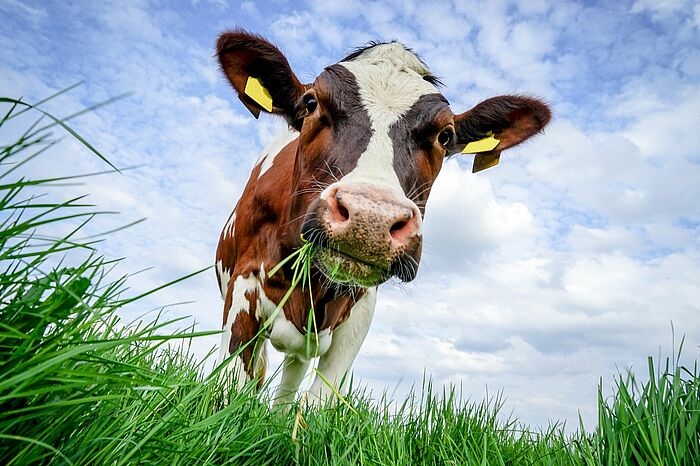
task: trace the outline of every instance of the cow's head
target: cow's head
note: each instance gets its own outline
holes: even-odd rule
[[[406,282],[416,276],[422,248],[422,218],[430,190],[446,157],[459,152],[470,142],[481,140],[491,133],[500,143],[486,155],[497,157],[501,151],[517,145],[540,131],[551,117],[548,107],[538,100],[520,96],[503,96],[491,98],[456,116],[438,88],[439,82],[419,58],[400,43],[377,43],[357,51],[336,64],[329,66],[311,84],[301,84],[283,54],[274,46],[262,38],[243,31],[222,34],[217,44],[218,56],[223,70],[245,105],[256,116],[265,109],[245,92],[248,78],[256,78],[268,90],[272,100],[271,112],[283,116],[300,134],[295,168],[290,216],[295,233],[318,245],[317,266],[331,281],[366,286],[378,285],[394,275]]]

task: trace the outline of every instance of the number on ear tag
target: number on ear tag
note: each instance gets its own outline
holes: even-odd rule
[[[487,152],[492,150],[498,145],[500,141],[494,137],[493,133],[488,133],[487,137],[477,141],[473,141],[467,144],[461,153],[472,153]]]
[[[247,96],[248,96],[268,112],[272,112],[272,98],[269,92],[261,83],[258,78],[248,77],[244,91]]]

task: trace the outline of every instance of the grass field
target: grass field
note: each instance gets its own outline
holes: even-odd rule
[[[322,465],[328,464],[435,465],[691,465],[700,462],[700,379],[696,368],[679,367],[675,359],[663,361],[660,368],[650,359],[648,372],[640,383],[632,375],[618,376],[615,396],[605,399],[599,394],[598,426],[581,426],[576,434],[567,435],[559,425],[538,433],[514,420],[505,422],[498,414],[501,404],[498,398],[476,403],[464,400],[453,390],[433,390],[429,381],[403,402],[374,401],[359,388],[352,389],[347,405],[313,411],[302,409],[303,421],[295,431],[298,406],[283,412],[272,412],[265,397],[256,397],[250,388],[227,394],[218,371],[210,373],[187,350],[192,341],[207,332],[184,331],[163,334],[179,322],[162,321],[127,323],[116,317],[120,307],[137,306],[139,297],[125,298],[125,278],[114,279],[108,272],[114,263],[100,255],[91,242],[77,240],[81,227],[96,215],[80,198],[53,203],[36,196],[43,186],[60,180],[34,180],[20,177],[22,163],[45,152],[52,144],[51,129],[59,129],[79,137],[63,124],[45,116],[20,137],[0,147],[0,437],[0,465],[58,464],[73,465],[101,464]],[[0,140],[4,140],[3,131],[21,111],[40,112],[12,99],[0,99],[6,113],[0,122]],[[53,225],[77,222],[80,226],[60,238],[45,234]],[[62,265],[66,255],[83,259],[69,268]],[[102,155],[82,140],[95,155]]]

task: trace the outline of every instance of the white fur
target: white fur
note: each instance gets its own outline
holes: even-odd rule
[[[413,71],[422,77],[432,74],[425,64],[421,62],[415,54],[408,50],[403,44],[396,42],[382,44],[369,48],[364,51],[352,61],[379,62],[390,62],[394,67]]]
[[[220,363],[231,355],[228,350],[231,336],[231,328],[239,312],[244,311],[249,311],[250,304],[244,293],[248,291],[253,292],[257,287],[257,279],[250,274],[246,277],[239,275],[234,281],[232,293],[232,303],[228,313],[227,319],[223,327],[223,331],[218,361]],[[224,297],[228,289],[227,287],[224,292]],[[222,289],[223,287],[223,276],[222,278]]]
[[[236,216],[237,216],[236,212],[234,211],[229,218],[224,228],[223,236],[225,237],[229,236],[234,237]]]
[[[274,401],[275,406],[291,403],[294,399],[309,366],[310,361],[305,359],[301,359],[293,355],[286,355],[282,367],[282,378],[276,390]]]
[[[220,363],[230,356],[229,347],[232,332],[231,328],[239,312],[243,311],[250,312],[250,304],[245,293],[257,293],[256,310],[255,308],[256,317],[260,323],[277,307],[265,294],[259,279],[251,273],[245,277],[241,275],[237,276],[233,284],[232,295],[232,302],[223,331],[218,361]],[[240,384],[244,383],[247,379],[241,358],[237,357],[227,370],[233,374],[233,378]],[[257,354],[254,363],[255,371],[259,370],[266,361],[266,345],[262,344]],[[264,268],[261,269],[259,276],[265,275]]]
[[[325,379],[343,393],[345,385],[340,386],[340,382],[348,373],[368,332],[373,316],[376,303],[377,287],[368,289],[366,293],[353,307],[347,320],[336,329],[333,334],[333,341],[325,354],[320,358],[318,369]],[[321,378],[317,376],[311,388],[309,397],[310,403],[319,404],[325,401],[333,392]]]
[[[277,304],[270,300],[265,293],[263,286],[266,276],[264,265],[264,263],[261,263],[258,275],[258,299],[256,309],[256,317],[261,324],[265,322],[273,313],[277,307]]]
[[[266,275],[264,262],[261,262],[260,267],[259,277],[260,285],[263,285],[265,282]]]
[[[312,335],[310,339],[310,344],[308,349],[306,343],[306,335],[301,333],[286,317],[283,312],[280,312],[273,322],[269,337],[271,343],[277,350],[296,357],[307,360],[317,356],[325,354],[331,344],[332,338],[331,332],[327,328],[318,333],[318,346],[316,343],[316,337]]]
[[[220,288],[222,299],[224,299],[227,291],[231,276],[230,274],[230,270],[224,268],[223,261],[219,260],[216,264],[216,268],[217,274],[219,278],[220,284]]]
[[[324,191],[322,198],[335,186],[360,183],[381,187],[392,191],[402,198],[406,198],[394,168],[394,151],[389,129],[397,121],[412,107],[421,96],[438,92],[436,88],[421,77],[430,73],[414,55],[406,50],[401,44],[393,43],[373,47],[354,60],[339,63],[353,74],[357,82],[362,103],[368,113],[373,132],[365,152],[360,157],[354,169]]]
[[[285,147],[292,141],[298,137],[299,133],[291,127],[287,132],[280,135],[269,144],[265,148],[256,162],[256,166],[261,164],[260,172],[258,176],[259,180],[273,165],[276,157],[284,147]]]
[[[354,305],[347,320],[332,333],[325,331],[319,335],[319,352],[320,358],[318,369],[325,379],[340,391],[345,389],[339,384],[349,371],[369,330],[375,308],[377,287],[368,289],[367,293]],[[274,400],[275,406],[292,402],[309,366],[309,357],[315,356],[306,354],[305,345],[305,338],[288,320],[278,318],[275,322],[270,338],[274,347],[283,344],[304,345],[292,352],[287,348],[280,346],[280,350],[287,353],[283,365],[282,379],[277,389]],[[317,375],[310,390],[309,401],[314,404],[319,404],[326,400],[334,391]],[[322,341],[327,336],[327,344]]]

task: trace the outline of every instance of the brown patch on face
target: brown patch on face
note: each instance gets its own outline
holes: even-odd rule
[[[453,141],[455,131],[453,123],[453,113],[447,108],[439,113],[435,119],[435,123],[430,132],[424,134],[424,138],[418,146],[418,151],[416,159],[416,170],[415,183],[407,194],[409,198],[417,204],[423,215],[425,214],[425,208],[434,182],[439,174],[446,156],[448,155],[448,149],[440,143],[440,136],[442,132],[450,135]]]
[[[403,117],[392,126],[390,133],[394,149],[394,167],[397,175],[407,197],[416,203],[423,214],[432,185],[441,169],[444,158],[447,154],[447,148],[440,144],[439,137],[441,132],[448,131],[454,141],[454,132],[453,115],[445,98],[440,93],[423,95]]]
[[[372,134],[371,125],[368,114],[362,103],[354,75],[343,66],[334,65],[327,68],[323,72],[310,87],[306,94],[316,99],[318,107],[311,113],[306,115],[301,128],[298,153],[293,176],[293,200],[290,218],[299,218],[311,211],[310,207],[323,189],[354,169],[361,154],[365,152]]]

